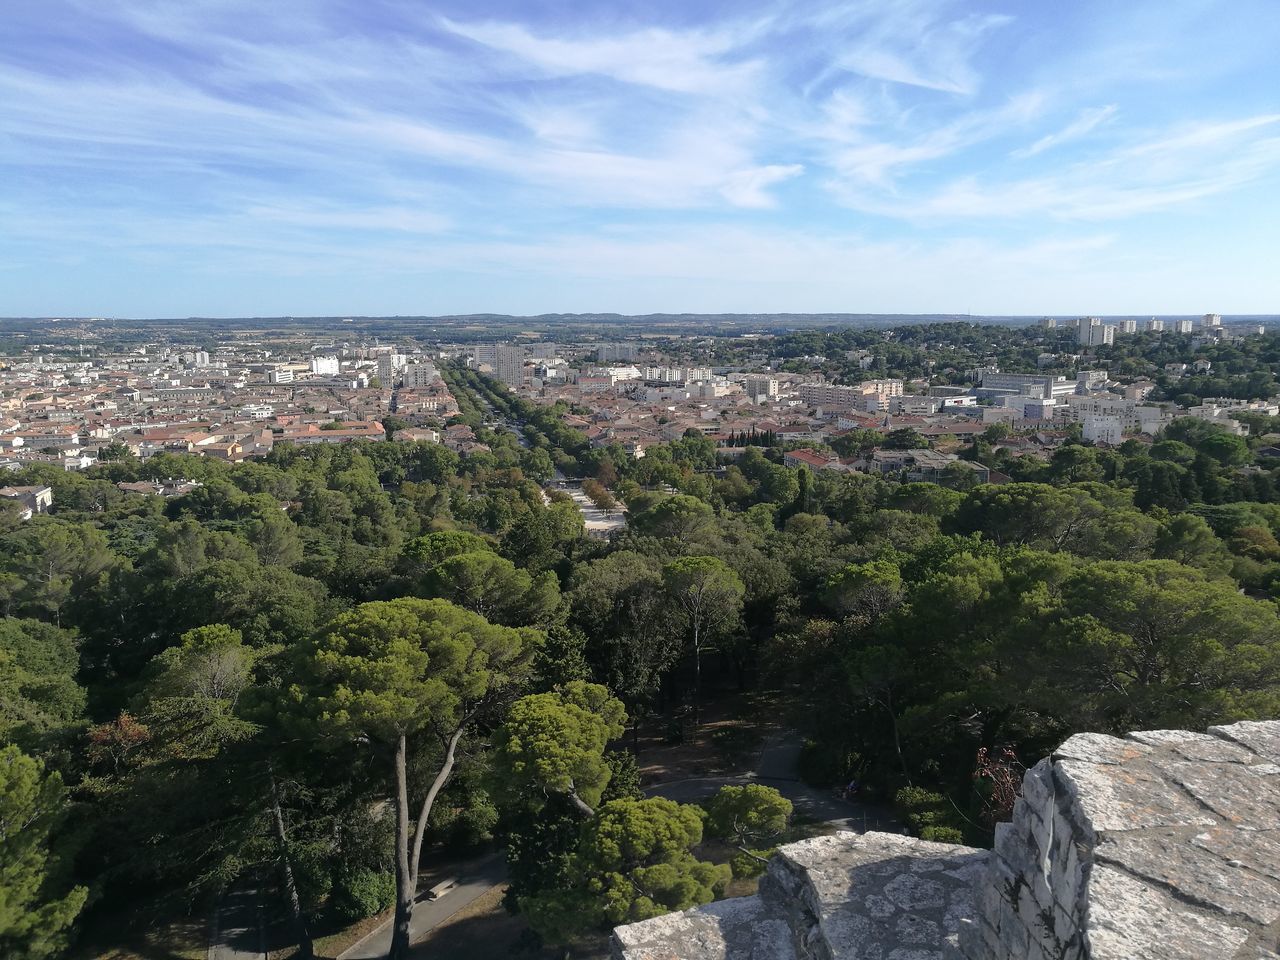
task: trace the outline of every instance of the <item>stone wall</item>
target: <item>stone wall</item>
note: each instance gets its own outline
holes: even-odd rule
[[[838,834],[784,846],[771,861],[758,894],[616,928],[612,944],[615,960],[1150,960],[1280,960],[1280,721],[1213,727],[1208,733],[1148,730],[1122,739],[1086,733],[1073,737],[1027,773],[1012,822],[998,827],[994,851],[928,843],[890,834]]]
[[[1213,727],[1206,733],[1148,730],[1121,739],[1093,734],[1076,735],[1027,773],[1012,822],[1000,826],[985,882],[977,897],[977,921],[962,933],[963,954],[972,960],[1122,960],[1177,960],[1194,958],[1275,957],[1280,949],[1280,722]]]

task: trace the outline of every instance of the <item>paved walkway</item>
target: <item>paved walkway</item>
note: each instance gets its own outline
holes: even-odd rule
[[[256,884],[249,882],[230,891],[222,900],[214,914],[207,956],[209,960],[264,960],[266,955],[261,894]]]
[[[425,891],[443,878],[439,873],[420,877],[421,892],[415,905],[411,922],[410,943],[414,944],[425,938],[430,931],[506,879],[506,864],[503,854],[495,853],[479,860],[449,868],[448,875],[460,877],[457,885],[436,900],[427,900]],[[390,919],[338,956],[340,960],[373,960],[386,957],[389,951],[392,937],[392,922]]]
[[[812,821],[828,823],[841,829],[862,832],[869,830],[898,832],[902,829],[888,810],[856,801],[842,799],[833,792],[810,787],[799,779],[798,764],[802,742],[797,734],[786,732],[771,737],[763,748],[755,771],[743,775],[684,779],[651,785],[644,791],[650,796],[658,796],[684,803],[696,802],[712,795],[722,786],[758,783],[775,788],[793,803],[794,812]]]

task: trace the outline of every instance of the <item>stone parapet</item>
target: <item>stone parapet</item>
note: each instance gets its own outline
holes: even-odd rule
[[[840,833],[783,846],[771,860],[757,896],[731,900],[615,929],[614,960],[1280,960],[1280,721],[1213,726],[1208,732],[1144,731],[1119,738],[1094,734],[1075,735],[1027,773],[1011,822],[998,827],[993,851],[924,842],[896,835]]]

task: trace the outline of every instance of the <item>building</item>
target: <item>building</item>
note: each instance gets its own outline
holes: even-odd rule
[[[1202,318],[1202,327],[1206,329],[1213,329],[1222,327],[1222,320],[1221,315],[1215,314],[1205,314]]]
[[[597,346],[595,354],[597,362],[603,363],[616,362],[631,362],[637,360],[640,352],[637,345],[625,343],[617,343],[613,344],[601,344]]]
[[[393,348],[385,348],[385,352],[379,353],[376,358],[377,375],[381,386],[385,388],[395,387],[399,384],[401,375],[405,365],[406,358],[402,355],[395,352]]]
[[[407,442],[416,442],[420,441],[439,444],[441,440],[441,434],[434,429],[410,427],[396,431],[393,436],[394,441]]]
[[[867,380],[854,386],[843,386],[821,382],[800,384],[797,391],[800,398],[806,405],[832,407],[843,406],[872,411],[888,410],[890,398],[903,395],[903,381],[899,379]]]
[[[426,361],[420,361],[405,365],[403,372],[403,386],[408,389],[419,389],[429,387],[441,379],[438,370],[434,364]]]
[[[1130,319],[1120,321],[1119,332],[1127,335],[1136,333],[1138,329],[1138,321]]]
[[[982,391],[986,391],[986,396],[996,396],[1002,393],[1018,393],[1047,399],[1062,398],[1075,393],[1077,385],[1075,380],[1068,380],[1064,377],[1047,375],[1002,373],[994,368],[981,368],[975,372]]]
[[[493,367],[494,375],[500,380],[510,386],[518,386],[523,382],[526,353],[523,347],[507,344],[498,344],[494,353],[494,362]]]
[[[1123,440],[1123,422],[1120,417],[1112,416],[1090,416],[1085,417],[1082,422],[1083,427],[1082,436],[1086,441],[1114,446],[1119,445]]]
[[[744,382],[744,389],[747,396],[754,402],[768,401],[779,396],[779,387],[778,380],[773,377],[747,377]]]
[[[272,368],[267,372],[268,382],[274,384],[288,384],[293,383],[295,378],[293,369],[289,367],[281,365]]]
[[[1174,320],[1174,332],[1180,334],[1192,334],[1194,327],[1194,321],[1187,319]]]
[[[324,376],[337,376],[340,369],[340,362],[338,357],[334,356],[322,356],[320,357],[313,357],[310,361],[310,371],[313,375]]]
[[[1148,332],[1163,332],[1165,328],[1164,321],[1158,319],[1153,317],[1144,322],[1144,330]]]
[[[1056,318],[1050,317],[1044,317],[1039,321],[1039,325],[1043,328],[1048,329],[1053,329],[1057,327],[1058,323]]]
[[[1081,318],[1078,330],[1078,342],[1084,346],[1093,346],[1108,345],[1113,344],[1116,327],[1104,324],[1100,318],[1094,317],[1088,318]]]
[[[19,507],[19,512],[22,519],[29,519],[34,515],[45,513],[52,504],[53,495],[50,486],[5,486],[0,488],[0,499],[17,503]]]

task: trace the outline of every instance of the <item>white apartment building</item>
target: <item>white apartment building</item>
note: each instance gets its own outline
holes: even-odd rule
[[[1222,319],[1220,314],[1205,314],[1202,319],[1202,326],[1207,329],[1220,328],[1222,324]]]
[[[1194,326],[1194,321],[1187,319],[1174,320],[1174,332],[1180,334],[1189,334],[1193,332]]]
[[[869,380],[853,386],[836,385],[823,382],[799,384],[797,392],[802,401],[811,406],[851,406],[872,411],[888,409],[889,398],[903,396],[903,381],[899,379]]]
[[[426,388],[437,382],[440,378],[438,371],[434,364],[424,361],[406,364],[403,373],[403,384],[405,388],[410,389]]]
[[[891,405],[892,411],[913,416],[928,416],[936,413],[944,406],[944,399],[940,397],[912,395],[905,395],[893,398]]]
[[[1123,425],[1120,417],[1106,416],[1088,416],[1083,420],[1082,438],[1087,441],[1115,446],[1123,442]]]
[[[376,358],[377,364],[377,373],[381,386],[387,388],[394,387],[399,381],[407,358],[403,355],[395,353],[393,349],[388,352],[379,353]]]
[[[1144,322],[1144,330],[1147,332],[1163,332],[1165,328],[1164,321],[1153,317]]]
[[[596,349],[596,358],[598,362],[603,364],[612,361],[635,361],[639,355],[639,348],[636,344],[616,343],[614,344],[599,344]]]
[[[1090,346],[1108,345],[1113,343],[1116,327],[1104,324],[1100,318],[1090,317],[1080,319],[1078,331],[1078,341],[1081,345]]]
[[[644,368],[644,379],[651,383],[686,383],[713,379],[713,374],[710,367],[681,367],[653,366]]]
[[[744,382],[744,387],[746,394],[752,401],[757,402],[765,401],[776,398],[779,394],[779,384],[777,379],[773,377],[747,377]]]
[[[1068,380],[1064,377],[1047,375],[1002,373],[993,368],[979,368],[975,373],[978,381],[983,389],[1016,391],[1033,397],[1054,398],[1062,398],[1075,393],[1077,385],[1076,380]]]
[[[321,356],[312,358],[309,365],[310,371],[313,375],[322,376],[337,376],[340,369],[340,362],[338,356]]]

